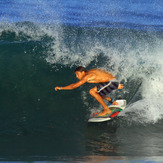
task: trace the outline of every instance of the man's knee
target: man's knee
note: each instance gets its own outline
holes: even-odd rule
[[[95,92],[91,89],[89,91],[90,96],[91,95]]]
[[[97,93],[97,88],[96,87],[89,90],[89,94],[92,95],[96,93]]]

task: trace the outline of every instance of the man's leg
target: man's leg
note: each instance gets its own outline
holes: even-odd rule
[[[103,106],[104,110],[104,111],[99,114],[99,116],[103,116],[104,115],[112,113],[111,112],[111,111],[107,105],[105,103],[103,99],[97,92],[97,87],[95,87],[91,89],[90,90],[89,92],[91,96],[92,96]]]
[[[101,96],[102,98],[108,101],[111,101],[111,98],[107,96],[103,95],[105,96]]]

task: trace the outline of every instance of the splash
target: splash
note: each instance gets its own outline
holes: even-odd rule
[[[142,123],[150,122],[154,123],[163,118],[163,101],[162,103],[163,93],[161,87],[163,80],[161,75],[163,72],[162,56],[163,46],[163,39],[160,33],[150,32],[146,32],[131,30],[100,28],[88,28],[70,27],[58,25],[40,24],[28,22],[23,22],[19,23],[0,23],[0,36],[1,40],[13,41],[39,41],[43,48],[42,53],[43,58],[54,68],[58,65],[71,68],[75,66],[82,65],[88,68],[102,68],[114,74],[125,86],[124,90],[118,93],[114,92],[111,96],[115,97],[119,95],[127,100],[128,104],[126,111],[126,117],[128,112],[133,112],[137,115],[129,120],[134,121],[138,121]],[[83,98],[84,94],[82,98],[84,102],[88,104],[87,98]],[[14,34],[14,39],[12,40],[10,34]]]

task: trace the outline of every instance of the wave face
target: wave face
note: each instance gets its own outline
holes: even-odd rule
[[[163,70],[162,63],[162,47],[163,42],[162,33],[156,32],[147,32],[132,30],[100,28],[87,28],[60,26],[37,24],[29,22],[23,22],[19,23],[11,23],[0,25],[0,56],[1,58],[0,63],[1,83],[0,87],[1,101],[0,105],[1,111],[1,135],[28,135],[43,134],[53,135],[55,140],[62,141],[61,148],[67,149],[62,153],[60,150],[56,153],[59,155],[64,154],[68,151],[84,153],[76,144],[83,147],[85,145],[78,143],[78,138],[84,140],[83,134],[85,129],[85,124],[90,113],[98,108],[102,109],[98,103],[89,95],[89,89],[95,85],[87,84],[73,91],[68,91],[54,92],[54,86],[63,86],[77,81],[74,74],[74,70],[76,66],[81,65],[85,66],[89,69],[94,68],[102,68],[114,74],[125,87],[123,90],[114,91],[110,96],[115,99],[119,97],[126,99],[128,104],[126,111],[122,112],[120,122],[119,130],[125,126],[159,124],[163,117],[163,105],[162,101],[163,93],[161,87],[163,81],[162,74]],[[69,150],[66,145],[67,141],[72,145]],[[38,141],[47,142],[42,137]],[[56,142],[51,145],[58,146]],[[74,141],[72,141],[71,137],[74,137]],[[66,134],[66,138],[62,137]]]
[[[59,159],[61,155],[65,157],[73,156],[74,160],[78,156],[100,155],[125,156],[135,155],[150,156],[154,153],[155,156],[162,156],[162,146],[161,142],[163,113],[163,91],[162,86],[163,78],[161,74],[163,73],[162,55],[163,49],[163,36],[162,27],[160,23],[162,19],[161,13],[163,10],[159,9],[159,2],[154,4],[158,9],[156,13],[150,6],[155,2],[147,4],[152,12],[146,12],[145,8],[141,10],[137,10],[132,3],[133,10],[129,9],[125,10],[126,3],[124,1],[121,6],[117,0],[115,4],[111,1],[110,5],[102,4],[104,10],[98,8],[96,17],[93,16],[98,3],[94,6],[90,0],[87,8],[85,2],[80,2],[78,7],[72,3],[52,2],[51,6],[49,1],[32,1],[20,2],[14,1],[15,3],[0,2],[3,13],[1,17],[0,28],[0,136],[0,144],[2,148],[0,150],[0,159],[4,160],[8,158],[12,160],[51,160]],[[91,112],[102,109],[100,105],[88,93],[91,88],[95,86],[94,84],[86,84],[75,90],[54,92],[54,86],[64,86],[78,81],[74,74],[74,69],[80,65],[85,66],[88,70],[94,68],[102,68],[112,73],[125,86],[123,90],[118,90],[111,93],[109,96],[115,99],[120,97],[127,100],[127,108],[120,115],[117,120],[107,124],[91,126],[86,125],[89,116]],[[135,132],[138,136],[142,143],[134,141]],[[104,14],[109,7],[112,12]],[[6,13],[7,7],[11,7],[11,10]],[[138,19],[142,14],[145,20]],[[81,13],[90,15],[88,18]],[[21,3],[22,9],[17,8]],[[144,0],[143,6],[148,3]],[[149,147],[152,140],[153,146]],[[103,15],[98,17],[99,12]],[[141,4],[137,3],[134,5],[138,6]],[[109,13],[113,17],[108,17]]]
[[[18,74],[23,75],[25,79],[20,80],[33,80],[33,79],[25,77],[25,72],[23,73],[22,71],[24,64],[26,72],[28,75],[27,65],[32,74],[36,65],[38,73],[41,65],[47,66],[54,71],[54,79],[56,74],[60,74],[60,79],[53,81],[57,84],[62,85],[77,81],[74,77],[73,71],[76,66],[81,65],[85,66],[89,69],[94,68],[102,68],[114,74],[125,86],[124,90],[115,92],[112,96],[114,97],[118,95],[128,100],[129,108],[129,112],[133,111],[136,114],[142,113],[138,116],[143,122],[157,122],[157,120],[162,118],[162,103],[161,99],[163,93],[161,88],[162,78],[161,73],[162,75],[162,44],[163,40],[161,34],[157,32],[147,32],[131,30],[100,28],[84,28],[43,25],[27,22],[8,24],[1,25],[1,44],[2,66],[1,71],[8,70],[8,72],[3,75],[8,75],[16,73],[9,72],[10,68],[17,68]],[[83,97],[84,103],[88,103],[89,94],[87,98],[87,92],[80,93]],[[70,81],[67,83],[64,75],[71,70],[69,75]],[[7,82],[5,77],[1,76],[3,82]],[[42,78],[41,71],[38,77]],[[15,80],[19,81],[17,74]],[[24,63],[20,62],[21,57],[23,61]],[[19,50],[17,53],[14,49]],[[14,57],[14,61],[10,58]],[[10,47],[13,48],[10,52]],[[12,53],[16,53],[13,56]],[[62,73],[58,73],[62,70]]]

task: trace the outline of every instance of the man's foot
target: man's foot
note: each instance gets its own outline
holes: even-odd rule
[[[111,105],[119,105],[115,100]]]
[[[115,100],[114,102],[112,98],[111,100],[107,100],[109,101],[108,106],[113,105],[119,105]],[[104,99],[109,99],[109,97],[108,97]]]
[[[105,110],[98,114],[98,116],[103,116],[109,114],[111,114],[112,113],[110,109],[105,109]]]

